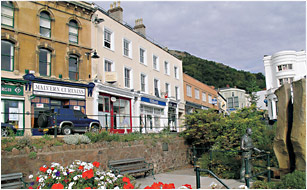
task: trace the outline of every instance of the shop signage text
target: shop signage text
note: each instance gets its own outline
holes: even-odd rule
[[[70,87],[66,86],[48,85],[49,84],[34,83],[33,90],[34,94],[39,95],[51,96],[60,97],[68,97],[72,98],[85,99],[85,89],[79,88]]]
[[[166,106],[166,102],[156,100],[144,97],[141,97],[141,101],[150,103],[159,105],[164,106]]]
[[[23,96],[23,87],[8,85],[1,85],[1,92],[2,94],[15,95]]]

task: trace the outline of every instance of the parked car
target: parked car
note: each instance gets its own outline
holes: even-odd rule
[[[11,133],[9,132],[14,132],[12,133],[16,134],[17,130],[12,124],[6,123],[1,123],[1,137],[6,137]]]
[[[87,117],[87,115],[78,110],[74,110],[66,108],[57,108],[45,111],[44,111],[39,114],[37,122],[39,128],[43,130],[45,132],[53,132],[55,128],[56,125],[58,133],[61,133],[65,135],[69,135],[75,132],[88,132],[86,131],[98,132],[101,127],[99,120],[91,119]]]

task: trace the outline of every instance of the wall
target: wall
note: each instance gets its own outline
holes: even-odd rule
[[[86,144],[78,145],[68,145],[66,144],[62,146],[52,147],[45,147],[41,150],[38,151],[36,159],[29,159],[28,154],[29,150],[25,149],[20,152],[19,151],[7,152],[2,151],[1,158],[1,173],[4,174],[17,172],[21,172],[27,175],[32,174],[37,172],[42,165],[49,165],[53,162],[57,162],[65,166],[72,163],[75,160],[80,160],[88,162],[98,161],[102,164],[105,170],[109,159],[110,160],[116,160],[130,158],[144,157],[147,162],[154,164],[154,173],[160,173],[166,171],[169,169],[176,168],[187,165],[189,161],[188,158],[188,152],[187,150],[188,146],[184,144],[184,139],[178,137],[176,138],[172,138],[167,151],[162,151],[162,142],[155,142],[151,140],[144,141],[124,142],[104,142],[85,145]]]

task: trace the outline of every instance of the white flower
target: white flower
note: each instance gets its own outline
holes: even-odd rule
[[[69,173],[71,173],[75,171],[76,170],[70,169],[69,168]]]
[[[117,176],[118,178],[123,177],[123,175],[119,175]]]
[[[78,181],[78,176],[76,176],[72,179],[76,181],[77,179]]]
[[[102,185],[97,188],[99,189],[106,189],[106,187]]]
[[[117,186],[115,187],[113,188],[115,189],[121,189]]]
[[[47,179],[47,176],[43,177],[46,179]]]
[[[216,188],[217,186],[218,185],[214,182],[213,181],[210,185],[211,188]]]
[[[56,178],[56,175],[52,174],[52,177],[53,179]]]
[[[97,181],[100,179],[97,177],[93,178]]]
[[[100,172],[98,171],[96,171],[96,175],[100,175]]]
[[[53,170],[49,169],[47,171],[48,174],[52,173],[52,171]]]
[[[101,175],[100,180],[103,180],[104,178],[104,176],[102,176]]]
[[[188,189],[186,186],[182,186],[177,189]]]
[[[72,189],[72,187],[74,184],[74,182],[70,182],[72,183],[69,183],[69,185],[68,189]]]
[[[244,185],[240,185],[239,188],[240,189],[248,189],[248,187]]]
[[[33,175],[29,175],[29,179],[32,179],[33,177]]]
[[[41,183],[45,180],[42,178],[40,178],[39,181]]]
[[[63,173],[64,176],[67,176],[67,172],[65,170]]]
[[[86,164],[86,162],[82,162],[81,165],[81,166],[85,166]]]

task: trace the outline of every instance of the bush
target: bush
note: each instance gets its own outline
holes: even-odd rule
[[[73,145],[82,144],[89,144],[91,141],[88,136],[82,135],[78,135],[78,134],[76,135],[69,135],[64,137],[63,139],[66,144],[75,144]]]
[[[16,146],[18,147],[16,148],[20,150],[26,147],[32,147],[31,141],[31,137],[29,136],[24,136],[20,139],[19,139]]]
[[[29,156],[30,159],[35,159],[37,157],[37,153],[32,151],[33,152],[30,152],[28,156]]]

